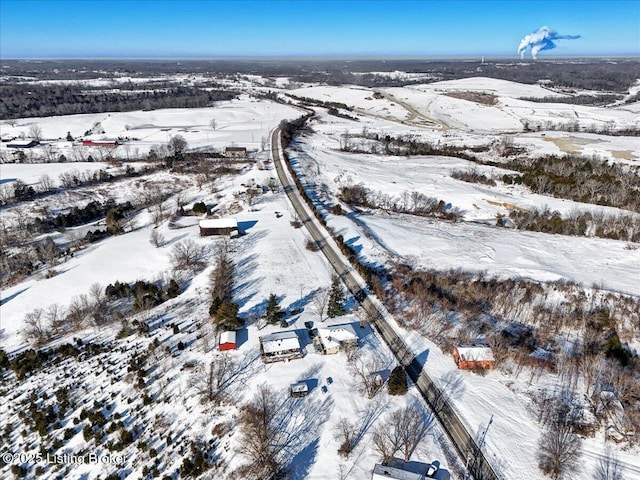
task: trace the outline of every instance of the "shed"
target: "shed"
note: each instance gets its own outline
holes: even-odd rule
[[[268,363],[282,361],[298,358],[302,358],[302,351],[298,336],[295,331],[285,331],[262,336],[260,338],[260,343],[263,362]]]
[[[222,219],[204,219],[199,222],[200,234],[201,236],[224,235],[238,235],[238,226],[236,218],[224,218]]]
[[[306,382],[298,382],[290,385],[290,396],[293,397],[304,397],[308,395],[309,391],[308,386]]]
[[[225,157],[230,158],[245,158],[247,153],[247,151],[245,147],[226,147],[225,150]]]
[[[491,348],[485,345],[461,345],[453,347],[453,354],[454,360],[459,369],[463,369],[467,370],[475,368],[482,368],[489,369],[494,367],[495,363],[495,358],[491,349]]]
[[[237,348],[236,335],[236,331],[225,331],[220,334],[219,347],[219,351],[234,350]]]

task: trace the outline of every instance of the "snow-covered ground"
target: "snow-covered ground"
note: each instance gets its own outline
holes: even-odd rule
[[[598,207],[536,195],[521,187],[490,187],[453,180],[449,172],[470,167],[468,161],[446,157],[388,157],[338,152],[341,134],[368,128],[388,134],[408,134],[459,145],[483,145],[500,138],[502,131],[514,132],[514,142],[540,154],[567,150],[566,136],[584,153],[612,156],[619,151],[619,160],[632,164],[640,158],[636,139],[585,134],[522,134],[522,119],[592,122],[637,125],[638,115],[629,110],[522,102],[518,97],[553,95],[540,87],[480,78],[375,91],[358,87],[311,86],[290,91],[293,95],[352,105],[360,123],[323,115],[310,125],[316,132],[301,138],[291,156],[310,182],[323,185],[330,201],[340,186],[359,183],[394,196],[413,190],[441,199],[462,210],[465,222],[455,223],[417,217],[379,213],[329,217],[329,224],[366,258],[380,264],[399,259],[421,268],[485,271],[503,278],[527,278],[544,281],[565,279],[639,297],[640,249],[628,249],[625,242],[592,238],[566,237],[496,228],[490,224],[497,214],[515,208],[547,207],[565,213]],[[246,234],[229,244],[237,272],[233,296],[248,324],[238,351],[231,354],[247,368],[235,387],[234,403],[249,400],[259,384],[269,383],[284,400],[291,382],[306,380],[312,388],[308,398],[282,401],[290,415],[285,428],[297,437],[287,452],[289,465],[296,479],[368,479],[378,458],[371,445],[371,431],[386,415],[417,397],[413,387],[406,398],[389,397],[384,390],[370,400],[358,392],[343,355],[322,356],[313,352],[303,322],[318,320],[311,297],[330,284],[331,271],[321,254],[305,249],[306,230],[292,227],[293,215],[283,193],[268,193],[234,214]],[[29,388],[54,389],[58,376],[84,382],[87,392],[81,401],[90,405],[96,397],[111,397],[128,425],[143,422],[146,428],[139,438],[159,449],[163,474],[178,469],[191,439],[211,440],[214,426],[227,421],[236,428],[221,437],[217,452],[232,471],[245,461],[236,451],[241,441],[236,426],[238,410],[233,404],[215,409],[200,402],[184,364],[190,359],[206,366],[213,354],[196,338],[208,321],[209,277],[216,238],[200,238],[193,217],[177,230],[159,226],[166,243],[157,249],[148,240],[153,227],[148,211],[138,213],[135,230],[88,246],[57,267],[57,275],[47,279],[37,275],[1,291],[0,347],[11,352],[26,347],[20,334],[25,314],[37,307],[66,306],[76,295],[87,294],[91,285],[170,278],[170,251],[177,242],[190,239],[208,248],[208,268],[185,283],[185,292],[148,313],[155,337],[173,353],[160,356],[149,390],[155,401],[145,407],[131,381],[114,375],[97,363],[73,364],[74,375],[55,369],[38,373],[7,395],[26,400]],[[15,127],[2,124],[2,134],[19,135],[36,122],[57,152],[72,156],[72,143],[53,139],[81,136],[99,120],[105,132],[88,138],[138,137],[115,150],[115,155],[145,156],[153,144],[165,144],[171,135],[182,134],[191,148],[242,146],[261,151],[264,140],[281,119],[298,117],[301,112],[291,107],[244,97],[209,108],[102,114],[19,120]],[[489,459],[507,480],[540,477],[535,455],[541,428],[532,412],[531,397],[550,381],[494,371],[483,377],[457,370],[450,355],[416,332],[402,332],[416,355],[423,359],[430,374],[445,388],[472,433],[488,428],[485,449]],[[281,330],[280,326],[257,327],[270,293],[276,294],[283,309],[301,311],[288,319],[305,344],[304,359],[264,366],[259,360],[258,336]],[[264,185],[275,171],[258,169],[258,163],[240,176],[216,179],[215,193],[163,171],[143,180],[175,182],[189,201],[216,204],[220,212],[239,205],[233,195],[251,180]],[[128,350],[147,350],[152,338],[113,339],[119,325],[103,330],[90,329],[77,335],[106,342],[114,351],[104,357],[115,369],[126,370]],[[1,180],[6,183],[18,178],[33,185],[44,172],[55,179],[66,169],[104,168],[100,163],[0,165]],[[374,359],[386,370],[394,366],[388,348],[368,329],[360,329],[352,313],[333,322],[354,324],[361,338],[363,357]],[[452,448],[436,425],[413,459],[423,462],[438,460],[457,477],[444,452]],[[339,456],[335,427],[342,416],[354,421],[364,434],[349,458]],[[586,441],[581,478],[589,478],[604,442],[601,434]],[[493,93],[499,98],[495,107],[441,95],[454,90]],[[152,461],[133,446],[124,451],[132,478],[142,478],[142,467]],[[640,470],[637,448],[619,452],[628,480]],[[92,478],[109,473],[108,467],[71,468],[64,478]],[[123,198],[136,193],[134,183],[119,182],[109,193],[96,191],[95,195]],[[15,403],[1,402],[2,420],[19,424]],[[177,431],[178,447],[168,447],[154,429]],[[35,444],[37,433],[21,440],[16,430],[8,439],[13,447]],[[79,434],[67,443],[72,452],[83,448],[84,442]],[[495,167],[478,167],[483,174],[500,175],[504,172]],[[188,345],[181,354],[175,350],[179,339]],[[168,418],[169,426],[155,426],[159,417]],[[171,333],[170,323],[180,324],[180,334]],[[261,152],[257,160],[265,160],[268,152]],[[42,478],[56,477],[49,469]],[[79,416],[80,406],[67,419]],[[135,417],[139,407],[144,418]]]
[[[44,156],[49,147],[56,153],[52,157],[56,159],[62,154],[70,161],[78,157],[85,158],[91,154],[97,161],[108,153],[117,158],[133,159],[145,156],[154,145],[166,144],[172,136],[181,135],[187,141],[189,149],[212,148],[221,151],[230,146],[245,147],[249,150],[261,150],[268,133],[284,118],[296,118],[299,112],[291,107],[277,103],[262,101],[243,96],[237,100],[218,102],[214,107],[189,109],[166,109],[146,111],[119,112],[22,119],[14,125],[2,124],[2,136],[29,138],[31,126],[37,125],[42,131],[43,146],[24,150],[27,156]],[[97,140],[114,140],[120,137],[130,139],[124,144],[112,149],[101,147],[85,147],[65,141],[68,132],[74,139]],[[4,142],[0,146],[0,155],[9,162],[15,150],[8,148]],[[100,124],[102,133],[84,134],[95,127],[96,123]]]

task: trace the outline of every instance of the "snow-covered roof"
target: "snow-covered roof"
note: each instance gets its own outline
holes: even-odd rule
[[[279,332],[261,336],[260,339],[265,354],[296,349],[300,349],[300,343],[297,334],[293,331],[287,331],[283,332]]]
[[[200,221],[198,225],[202,228],[221,229],[238,229],[236,218],[222,218],[220,219],[205,219]]]
[[[307,384],[303,382],[299,382],[291,385],[291,392],[294,393],[300,393],[307,392],[308,390],[308,386]]]
[[[35,140],[31,139],[29,140],[16,140],[10,141],[12,142],[6,146],[10,147],[14,147],[18,148],[23,147],[28,147],[39,143]]]
[[[424,476],[420,474],[388,466],[385,466],[380,464],[376,464],[373,471],[372,480],[392,479],[397,480],[424,480]]]
[[[225,331],[221,333],[220,338],[220,344],[231,343],[235,344],[236,342],[236,332],[234,331]]]
[[[460,360],[465,361],[495,361],[495,358],[491,349],[491,348],[484,346],[475,346],[456,346],[456,348],[460,357]]]
[[[318,329],[318,334],[321,338],[325,348],[330,348],[339,347],[342,342],[356,341],[358,338],[352,326],[348,324],[344,325],[329,326]]]

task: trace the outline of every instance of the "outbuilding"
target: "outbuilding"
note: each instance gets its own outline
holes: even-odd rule
[[[495,358],[491,349],[491,348],[485,345],[462,345],[453,347],[453,354],[454,360],[459,369],[470,370],[470,369],[479,368],[490,369],[494,367],[495,363]]]
[[[225,331],[220,334],[219,346],[219,350],[222,351],[233,350],[237,349],[236,335],[236,331]]]
[[[200,236],[226,235],[233,236],[238,236],[238,226],[236,218],[224,218],[222,219],[204,219],[199,222]]]
[[[308,395],[309,391],[308,386],[306,382],[298,382],[290,385],[290,396],[295,398],[304,397]]]
[[[84,146],[103,147],[107,147],[112,148],[118,146],[119,144],[118,140],[82,140],[82,145]]]

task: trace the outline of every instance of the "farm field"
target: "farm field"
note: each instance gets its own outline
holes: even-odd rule
[[[28,465],[28,478],[95,478],[121,474],[129,478],[181,474],[195,457],[204,457],[209,469],[200,478],[238,478],[249,463],[242,412],[268,385],[277,400],[280,449],[276,458],[293,479],[368,479],[381,454],[374,439],[396,411],[414,405],[429,429],[410,459],[422,467],[439,462],[438,480],[465,479],[465,465],[413,384],[405,396],[389,396],[386,384],[372,396],[364,392],[358,366],[386,381],[397,363],[386,343],[368,326],[356,300],[346,294],[344,313],[327,320],[318,301],[330,288],[333,272],[293,210],[277,180],[270,153],[271,132],[280,124],[313,112],[285,150],[292,167],[334,236],[340,236],[362,263],[390,272],[385,286],[396,298],[392,311],[402,337],[451,402],[501,478],[518,480],[541,476],[536,453],[544,428],[539,407],[546,395],[559,395],[569,382],[584,412],[597,410],[599,400],[581,373],[567,379],[562,364],[581,343],[582,329],[564,325],[535,336],[538,354],[553,354],[558,362],[548,369],[507,356],[492,371],[459,371],[450,352],[453,341],[488,341],[491,333],[516,326],[536,332],[544,326],[532,321],[535,308],[565,308],[571,295],[622,318],[616,326],[631,363],[640,348],[638,324],[640,249],[634,240],[597,237],[594,227],[572,236],[496,225],[515,211],[550,210],[564,218],[579,214],[630,219],[629,239],[640,212],[621,206],[602,205],[537,193],[525,185],[503,182],[504,176],[515,175],[501,141],[530,158],[575,153],[637,173],[640,163],[637,137],[561,130],[562,122],[577,122],[579,128],[639,129],[640,119],[632,104],[603,107],[525,101],[522,97],[563,97],[542,87],[481,77],[397,87],[291,85],[288,80],[248,75],[234,85],[243,90],[237,99],[198,109],[168,109],[19,119],[12,125],[2,123],[2,136],[27,137],[32,124],[41,127],[42,145],[23,151],[23,159],[5,141],[0,148],[1,213],[7,252],[29,253],[32,271],[4,278],[0,298],[0,348],[13,359],[34,347],[34,311],[44,319],[52,309],[69,315],[78,304],[87,307],[75,328],[58,327],[39,348],[64,348],[58,360],[46,361],[22,378],[14,370],[2,369],[0,419],[4,450],[27,453],[120,455],[116,464]],[[503,282],[529,282],[537,286],[534,301],[502,317],[494,311],[478,315],[484,334],[464,331],[467,313],[432,303],[419,324],[412,316],[418,301],[395,289],[410,277],[400,277],[400,271],[464,272]],[[580,478],[589,478],[611,445],[627,480],[640,476],[638,428],[611,432],[613,420],[635,421],[636,399],[629,393],[625,415],[602,417],[591,434],[581,436]],[[237,333],[239,349],[224,353],[217,351],[216,312],[209,311],[223,252],[234,266],[229,298],[243,323]],[[132,206],[116,223],[117,233],[91,240],[90,230],[110,231],[115,213],[107,210],[91,221],[39,230],[28,221],[68,214],[91,203]],[[359,336],[359,356],[319,354],[309,330],[310,322],[315,328],[349,324]],[[270,364],[261,362],[260,335],[295,330],[304,358]],[[385,154],[378,150],[385,135],[458,148],[461,156]],[[200,236],[201,207],[215,218],[236,219],[239,236]],[[155,304],[143,292],[106,300],[104,291],[115,284],[154,284],[163,297]],[[412,191],[434,199],[441,215],[414,215],[390,205],[410,205]],[[385,209],[344,201],[345,188],[364,187]],[[227,360],[233,365],[213,401],[207,375]],[[471,171],[494,180],[494,184],[468,182],[452,177],[452,171]],[[107,173],[114,178],[70,186],[63,180],[81,172],[85,178]],[[265,324],[271,295],[277,300],[284,323]],[[187,246],[198,252],[193,265],[179,267],[178,249]],[[351,453],[340,454],[345,419],[354,431]],[[55,416],[43,427],[24,417],[27,408],[39,419],[55,404]],[[111,148],[81,146],[81,139],[104,141],[119,138],[124,142]],[[449,95],[471,92],[496,98],[490,105]],[[290,397],[289,387],[303,381],[310,389],[305,398]],[[172,156],[167,145],[178,135],[186,142],[185,151]],[[245,147],[246,159],[223,157],[226,147]],[[36,189],[31,198],[13,198],[16,184]],[[67,253],[51,260],[43,246],[49,242]],[[616,360],[600,355],[601,375]],[[525,121],[540,123],[540,131],[523,132]],[[267,89],[275,101],[255,98]],[[47,191],[41,191],[45,174],[51,181]],[[0,476],[9,475],[10,465],[2,464]],[[168,296],[174,282],[180,291]]]

